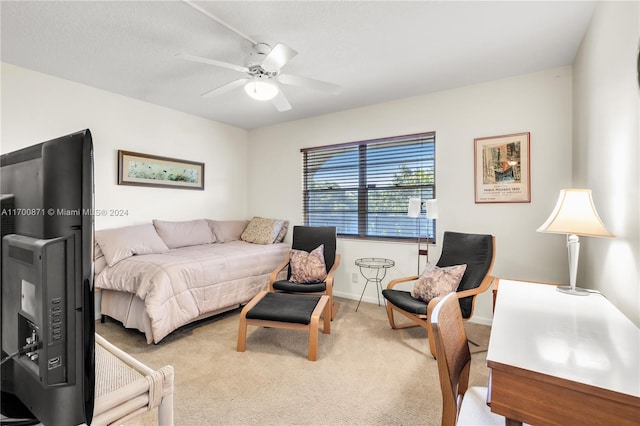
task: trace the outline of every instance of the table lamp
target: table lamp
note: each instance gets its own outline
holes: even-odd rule
[[[537,229],[538,232],[567,234],[567,239],[570,279],[570,286],[559,286],[556,290],[573,295],[589,295],[588,291],[576,286],[576,281],[579,251],[580,244],[578,236],[615,237],[605,227],[597,213],[592,199],[591,190],[587,189],[562,189],[560,193],[555,208],[544,224]]]

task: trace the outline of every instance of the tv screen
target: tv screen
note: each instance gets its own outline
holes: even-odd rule
[[[94,355],[95,329],[93,276],[93,150],[91,133],[88,129],[1,155],[0,160],[0,194],[2,230],[0,312],[2,323],[1,328],[2,368],[1,373],[2,413],[5,418],[33,418],[46,425],[63,425],[90,424],[93,416],[95,363]]]

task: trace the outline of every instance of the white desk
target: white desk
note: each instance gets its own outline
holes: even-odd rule
[[[491,410],[507,418],[507,424],[527,423],[531,424],[636,425],[640,424],[640,330],[602,295],[574,296],[558,292],[554,286],[534,283],[500,280],[486,363],[491,369]]]

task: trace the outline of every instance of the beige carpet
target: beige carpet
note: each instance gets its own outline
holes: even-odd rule
[[[147,345],[142,333],[125,329],[112,319],[105,324],[96,323],[96,331],[109,341],[154,369],[171,364],[175,369],[175,424],[181,425],[440,425],[441,399],[436,361],[429,355],[426,333],[422,328],[392,330],[388,324],[385,307],[363,302],[355,313],[356,301],[340,299],[340,308],[331,326],[331,335],[319,334],[318,361],[307,361],[308,334],[299,331],[248,327],[246,353],[236,353],[239,310],[185,327],[171,334],[156,345]],[[471,385],[487,385],[486,349],[490,327],[467,322],[466,327],[470,339],[480,343],[480,347],[470,346],[473,354]],[[157,423],[156,413],[148,413],[130,421],[128,425],[152,425]]]

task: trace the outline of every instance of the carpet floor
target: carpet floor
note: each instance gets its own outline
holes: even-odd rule
[[[175,370],[174,404],[175,424],[188,426],[217,425],[439,425],[441,418],[441,397],[436,361],[429,354],[426,332],[421,328],[394,330],[389,327],[385,307],[363,302],[356,313],[356,301],[336,298],[340,307],[331,326],[331,334],[319,334],[318,361],[312,362],[307,359],[308,334],[300,331],[248,326],[246,352],[236,353],[239,314],[237,310],[183,327],[169,335],[158,344],[147,345],[143,333],[123,328],[121,324],[110,319],[105,323],[96,322],[96,332],[112,343],[154,369],[171,364]],[[469,338],[480,345],[471,345],[472,361],[470,385],[487,386],[486,353],[490,327],[467,322],[465,326]],[[129,421],[127,425],[157,425],[155,410]]]

